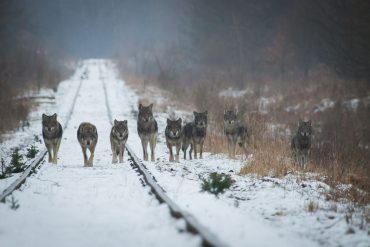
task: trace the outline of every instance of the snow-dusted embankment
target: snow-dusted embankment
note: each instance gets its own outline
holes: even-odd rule
[[[20,206],[17,210],[10,209],[9,203],[0,205],[0,240],[1,246],[172,246],[199,246],[200,241],[199,237],[183,232],[185,222],[171,218],[168,207],[164,204],[160,204],[154,196],[150,195],[148,187],[143,187],[137,173],[130,167],[126,154],[125,164],[112,165],[109,137],[111,127],[105,103],[102,77],[102,67],[106,68],[103,60],[88,60],[84,64],[88,71],[88,77],[83,81],[76,105],[68,126],[64,133],[60,151],[58,165],[54,165],[44,162],[37,173],[28,178],[20,190],[13,193]],[[89,121],[97,126],[99,139],[95,154],[94,168],[84,168],[82,154],[76,136],[77,128],[82,121]],[[114,88],[118,81],[106,81],[108,88]],[[54,111],[64,111],[65,104],[61,106]],[[70,101],[69,94],[65,94],[64,102]],[[113,105],[122,103],[111,98]],[[65,115],[60,114],[62,123]]]

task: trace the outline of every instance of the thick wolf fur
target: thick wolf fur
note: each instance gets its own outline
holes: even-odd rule
[[[112,154],[112,163],[116,163],[118,162],[117,155],[119,158],[119,163],[122,163],[123,161],[124,152],[126,143],[128,138],[128,131],[127,120],[121,121],[114,120],[114,125],[111,130],[110,137],[111,146]]]
[[[183,131],[183,142],[182,149],[184,153],[184,159],[186,159],[186,151],[190,144],[189,157],[191,160],[192,158],[191,154],[194,149],[194,158],[197,159],[197,149],[199,145],[200,156],[201,160],[203,158],[202,153],[203,155],[203,147],[206,136],[206,132],[208,123],[208,111],[207,111],[200,113],[199,113],[195,111],[193,112],[194,116],[194,121],[185,125]]]
[[[292,151],[297,163],[302,167],[305,168],[308,161],[309,154],[310,154],[312,134],[312,128],[311,121],[301,121],[300,120],[299,125],[297,132],[293,137],[292,139],[291,146]]]
[[[44,114],[42,114],[42,133],[44,141],[45,144],[48,151],[48,162],[51,163],[57,164],[58,153],[63,133],[63,130],[61,125],[57,120],[57,114],[53,114],[52,116],[48,116]]]
[[[94,125],[90,123],[84,122],[80,124],[80,125],[77,132],[77,138],[79,142],[82,149],[84,161],[84,166],[93,166],[94,153],[98,139],[98,134],[95,125]],[[87,156],[86,150],[89,149],[90,153],[90,157],[88,159]]]
[[[172,149],[174,145],[176,148],[176,162],[179,162],[179,156],[182,140],[182,119],[180,118],[177,120],[173,120],[167,119],[167,125],[165,130],[166,142],[168,148],[170,153],[169,161],[172,162],[174,161],[174,157]]]
[[[148,153],[147,149],[148,143],[150,144],[151,154],[151,161],[155,161],[155,150],[157,141],[158,131],[158,126],[156,121],[154,118],[152,108],[153,108],[153,104],[150,105],[145,107],[141,104],[140,103],[138,108],[139,110],[137,122],[137,128],[138,134],[141,140],[143,151],[143,159],[148,162]]]
[[[224,131],[227,138],[228,144],[228,152],[229,158],[235,158],[236,147],[236,143],[237,144],[242,148],[245,155],[247,156],[247,149],[248,135],[247,128],[245,124],[240,122],[237,117],[237,111],[235,110],[225,110],[224,113]]]

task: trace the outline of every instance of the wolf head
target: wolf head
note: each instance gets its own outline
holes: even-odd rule
[[[150,122],[154,119],[153,114],[152,107],[153,109],[153,104],[151,104],[148,106],[146,106],[146,107],[141,104],[139,104],[139,109],[138,120],[145,123]]]
[[[207,119],[208,111],[202,112],[204,113],[199,113],[195,111],[193,112],[194,114],[194,119],[195,127],[200,128],[206,128],[207,126]]]
[[[42,114],[42,121],[43,131],[47,133],[54,133],[58,130],[58,126],[57,115],[56,113],[50,116],[46,115],[47,114]]]
[[[298,130],[298,134],[301,136],[307,137],[311,136],[312,132],[311,120],[309,121],[304,121],[300,120]]]
[[[85,124],[80,126],[80,131],[81,139],[82,143],[88,146],[92,144],[96,139],[97,135],[97,131],[95,127],[93,125],[89,124]]]
[[[117,121],[115,118],[114,122],[114,126],[112,130],[113,134],[119,139],[122,140],[126,135],[128,131],[127,120],[121,121]]]
[[[235,110],[225,110],[224,113],[224,122],[225,126],[232,126],[236,123],[237,119],[237,111]]]
[[[173,120],[167,119],[167,128],[169,136],[173,138],[177,138],[180,137],[181,133],[182,125],[182,119],[180,118],[177,120]]]

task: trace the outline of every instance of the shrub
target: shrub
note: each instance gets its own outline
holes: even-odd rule
[[[38,148],[37,150],[36,146],[33,145],[29,148],[27,148],[27,152],[26,157],[31,159],[34,158],[35,158],[35,157],[38,152]]]
[[[16,173],[23,172],[25,169],[25,163],[21,161],[23,160],[22,154],[21,156],[19,153],[19,149],[17,148],[13,151],[10,166],[11,172]]]
[[[227,175],[223,173],[212,172],[207,179],[203,178],[202,180],[202,184],[201,185],[202,191],[206,191],[213,194],[218,195],[219,193],[223,193],[227,188],[228,190],[233,183],[233,182],[230,175]]]

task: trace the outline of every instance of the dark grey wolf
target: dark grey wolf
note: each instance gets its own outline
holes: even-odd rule
[[[98,139],[98,135],[97,131],[96,126],[90,123],[84,122],[80,124],[80,125],[77,132],[77,138],[81,146],[83,154],[84,162],[84,166],[93,166],[94,153]],[[89,149],[90,153],[90,157],[88,159],[87,157],[86,150]]]
[[[299,126],[297,132],[293,137],[291,143],[291,147],[292,151],[297,163],[302,167],[305,168],[306,165],[308,161],[308,157],[310,153],[311,146],[312,132],[312,128],[311,121],[304,121],[300,120],[299,122]]]
[[[173,120],[167,119],[167,125],[165,130],[166,142],[168,148],[170,152],[170,154],[169,161],[173,163],[174,159],[172,147],[175,146],[176,148],[176,161],[179,162],[179,154],[182,142],[182,119],[180,118],[177,120]]]
[[[236,143],[237,144],[242,148],[245,155],[247,156],[247,147],[248,135],[247,128],[245,124],[240,122],[238,119],[236,110],[225,110],[224,113],[224,131],[227,138],[228,144],[228,152],[229,158],[235,158],[236,147]]]
[[[139,110],[137,122],[137,131],[142,143],[143,153],[143,158],[146,162],[148,159],[148,153],[147,149],[148,143],[150,144],[151,154],[151,161],[155,161],[155,151],[158,133],[158,126],[156,121],[154,118],[152,108],[153,108],[153,104],[149,104],[151,105],[145,107],[141,104],[140,103],[138,108]]]
[[[121,121],[117,121],[115,118],[114,123],[114,125],[111,130],[110,137],[111,146],[112,154],[112,163],[118,163],[117,156],[119,157],[119,163],[122,163],[123,161],[124,152],[126,143],[128,138],[128,131],[127,120]]]
[[[207,111],[200,113],[199,113],[195,111],[193,112],[194,116],[194,121],[185,125],[183,131],[183,138],[182,149],[184,153],[184,159],[186,159],[186,151],[190,144],[189,157],[191,160],[192,158],[191,154],[193,149],[194,149],[194,158],[197,159],[197,148],[199,145],[200,151],[200,157],[202,160],[203,147],[206,136],[206,132],[208,123],[208,111]]]
[[[42,113],[42,133],[44,141],[45,144],[48,151],[48,162],[51,163],[57,164],[57,158],[60,145],[63,133],[63,130],[61,125],[57,120],[57,115],[56,113],[51,116],[46,115]]]

